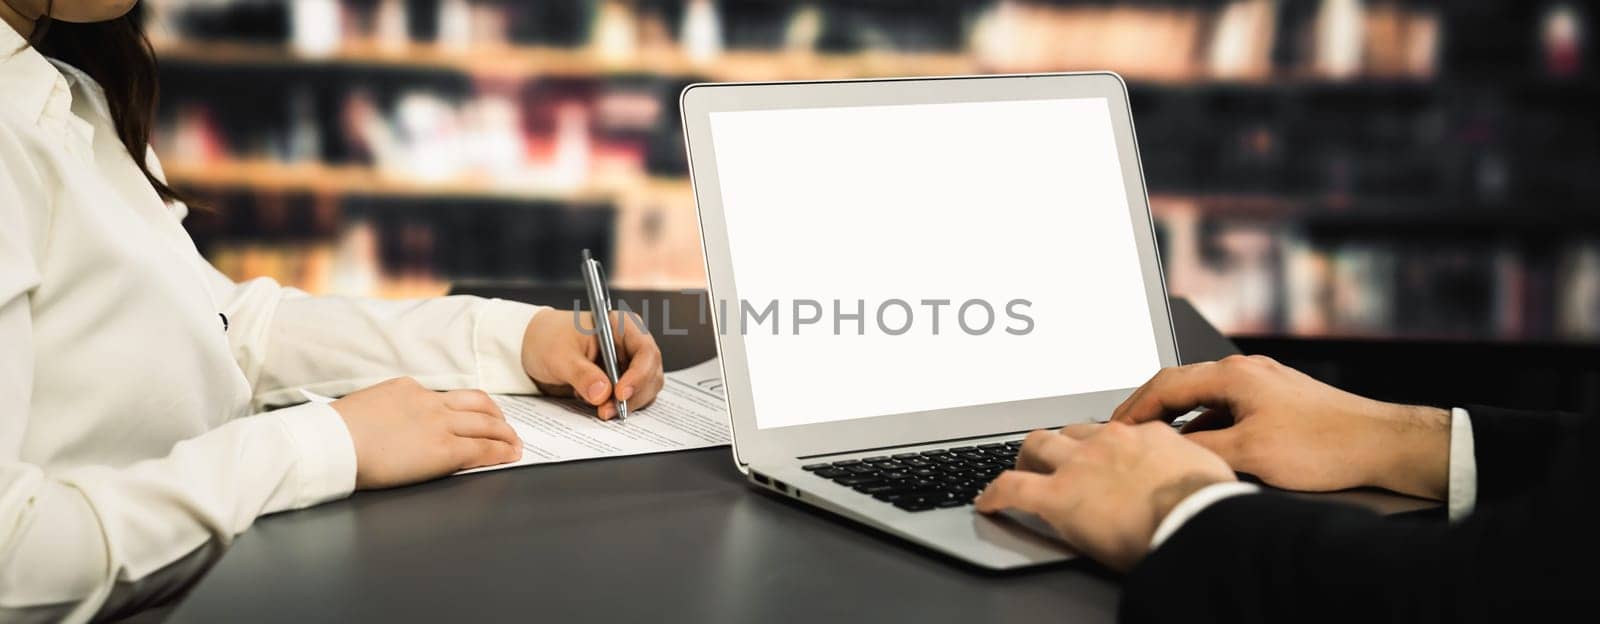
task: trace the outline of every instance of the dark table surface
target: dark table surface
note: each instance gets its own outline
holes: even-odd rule
[[[395,490],[357,493],[348,499],[306,510],[265,517],[239,539],[171,614],[172,622],[335,621],[604,621],[776,622],[1113,621],[1119,592],[1116,577],[1088,563],[1069,563],[1006,574],[985,572],[840,519],[750,488],[739,478],[726,447],[695,451],[529,467],[457,477]],[[636,305],[649,298],[655,306],[649,318],[671,370],[715,356],[709,325],[697,324],[698,296],[618,291],[617,298]],[[516,290],[475,287],[470,292],[569,307],[577,289]],[[688,335],[664,334],[662,328],[687,329]],[[665,321],[658,303],[672,300]],[[1228,348],[1224,341],[1204,348]]]

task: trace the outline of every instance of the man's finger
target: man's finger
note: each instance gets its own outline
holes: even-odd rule
[[[1250,472],[1246,468],[1240,465],[1241,455],[1237,452],[1240,430],[1235,428],[1223,428],[1225,429],[1207,430],[1184,434],[1185,438],[1205,448],[1218,455],[1236,471]]]
[[[1229,427],[1235,422],[1230,410],[1219,408],[1207,410],[1198,414],[1183,425],[1179,432],[1186,434]]]
[[[498,405],[485,393],[479,390],[467,389],[469,390],[454,390],[443,393],[445,406],[453,410],[478,412],[503,419],[503,415]]]
[[[1058,432],[1062,435],[1064,435],[1076,440],[1084,440],[1098,432],[1103,425],[1100,423],[1079,423],[1065,426]]]
[[[1226,405],[1227,369],[1215,361],[1163,369],[1116,410],[1111,420],[1132,424],[1137,424],[1157,420],[1168,420],[1201,406],[1213,407]]]
[[[1042,512],[1050,501],[1049,476],[1017,470],[1002,472],[974,501],[978,512],[985,513],[992,513],[1006,509],[1017,509],[1025,512],[1038,514]]]
[[[1047,431],[1040,430],[1029,433],[1018,453],[1017,466],[1019,470],[1036,473],[1051,473],[1064,463],[1079,443],[1074,439]]]
[[[1148,388],[1166,369],[1161,369],[1157,374],[1133,391],[1128,398],[1127,398],[1114,409],[1111,420],[1116,420],[1118,415],[1123,413],[1127,410],[1129,406],[1138,401],[1141,396],[1147,392]]]

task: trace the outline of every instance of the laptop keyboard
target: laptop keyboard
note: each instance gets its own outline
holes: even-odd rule
[[[1013,467],[1022,442],[992,443],[804,465],[804,469],[909,512],[968,505],[1000,473]]]

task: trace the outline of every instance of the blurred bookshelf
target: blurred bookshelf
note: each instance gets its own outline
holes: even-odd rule
[[[1288,0],[1182,1],[955,0],[785,1],[633,0],[147,0],[140,5],[162,65],[163,93],[155,139],[170,180],[198,200],[189,226],[206,255],[236,279],[264,275],[316,292],[388,296],[436,295],[456,280],[567,282],[579,248],[603,251],[619,287],[703,288],[704,274],[677,110],[678,91],[692,83],[1113,69],[1127,78],[1169,286],[1230,333],[1260,337],[1444,340],[1563,344],[1600,341],[1600,125],[1592,8],[1583,2]]]

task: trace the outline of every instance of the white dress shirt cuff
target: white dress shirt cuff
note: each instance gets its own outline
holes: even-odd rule
[[[298,459],[289,477],[289,484],[294,494],[283,509],[264,509],[268,513],[290,509],[298,509],[346,497],[354,490],[357,465],[353,441],[341,416],[330,404],[312,402],[270,412],[262,417],[277,419],[289,433],[294,446],[298,452]]]
[[[1175,533],[1190,519],[1213,504],[1231,497],[1256,493],[1260,491],[1259,487],[1253,484],[1240,482],[1225,482],[1207,486],[1196,491],[1175,505],[1158,526],[1152,538],[1151,549],[1154,550]]]
[[[489,299],[482,302],[477,311],[474,333],[474,345],[479,387],[486,392],[494,394],[538,394],[537,389],[523,367],[521,353],[524,335],[533,316],[546,308],[523,303],[497,299]]]
[[[1475,510],[1477,481],[1474,438],[1469,414],[1465,409],[1454,408],[1452,412],[1448,475],[1447,511],[1450,522],[1458,521],[1470,515]]]

